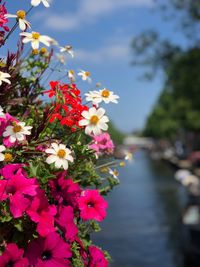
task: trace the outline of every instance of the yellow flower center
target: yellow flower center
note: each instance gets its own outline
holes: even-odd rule
[[[69,72],[72,76],[73,75],[75,74],[74,70],[69,70]]]
[[[85,71],[85,76],[88,77],[91,75],[89,71]]]
[[[23,10],[18,10],[16,14],[19,20],[20,19],[25,19],[26,15],[26,12]]]
[[[40,33],[36,32],[32,32],[32,38],[36,40],[38,40],[40,37]]]
[[[13,128],[13,132],[16,133],[20,132],[22,129],[22,127],[20,125],[14,124]]]
[[[12,154],[8,153],[5,153],[4,156],[5,156],[4,161],[8,162],[12,161],[13,157]]]
[[[99,120],[98,116],[94,115],[90,118],[91,125],[92,124],[96,125],[99,121]]]
[[[33,49],[32,52],[33,55],[38,55],[39,54],[39,50],[37,49]]]
[[[66,156],[66,151],[64,149],[60,149],[57,153],[57,156],[62,159],[63,158]]]
[[[110,91],[106,89],[104,89],[101,94],[102,96],[103,97],[108,98],[110,95]]]
[[[45,54],[47,53],[47,49],[44,47],[43,46],[40,50],[40,54],[44,55]]]

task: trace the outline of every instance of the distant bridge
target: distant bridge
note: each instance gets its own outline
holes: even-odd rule
[[[148,148],[152,147],[153,143],[153,140],[151,138],[137,137],[139,136],[129,135],[125,137],[123,143],[126,146],[135,146],[141,148]]]

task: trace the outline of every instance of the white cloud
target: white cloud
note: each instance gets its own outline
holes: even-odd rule
[[[63,31],[63,30],[67,31],[75,29],[94,21],[95,21],[113,12],[127,8],[144,7],[149,7],[153,6],[153,0],[81,0],[78,6],[78,9],[73,13],[66,13],[62,15],[60,14],[50,13],[46,14],[42,13],[38,14],[35,18],[44,20],[44,27],[49,28],[56,30]]]
[[[124,61],[128,62],[130,58],[131,53],[130,48],[130,39],[128,38],[118,39],[118,40],[114,37],[113,41],[111,43],[110,41],[94,50],[90,50],[80,49],[76,51],[75,52],[75,59],[78,61],[85,62],[89,62],[93,64],[97,64],[106,62],[107,63],[120,62]]]

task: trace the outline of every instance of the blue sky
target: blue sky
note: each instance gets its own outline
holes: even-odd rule
[[[125,132],[130,132],[136,129],[140,129],[144,126],[145,121],[155,102],[162,88],[163,80],[162,74],[153,81],[144,81],[137,79],[141,72],[140,70],[131,66],[132,55],[131,46],[131,41],[134,36],[146,29],[153,28],[159,31],[162,37],[169,37],[175,42],[185,41],[182,36],[178,31],[174,32],[174,25],[164,22],[158,12],[155,12],[155,5],[152,0],[78,0],[74,1],[70,0],[52,0],[51,7],[47,9],[41,4],[39,7],[33,9],[29,17],[32,24],[32,30],[41,32],[54,38],[62,45],[71,44],[76,52],[74,59],[68,59],[67,68],[77,70],[82,69],[91,71],[93,83],[101,82],[102,86],[110,89],[120,96],[120,101],[118,105],[113,104],[107,105],[105,107],[111,119],[119,129]],[[7,1],[7,8],[9,13],[14,13],[19,9],[28,9],[30,0],[24,0],[16,1]],[[78,81],[79,88],[82,89],[83,93],[93,88],[93,84],[88,84]],[[9,41],[7,47],[14,49],[13,38],[20,32],[16,32]]]

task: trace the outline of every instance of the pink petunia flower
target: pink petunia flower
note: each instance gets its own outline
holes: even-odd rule
[[[28,179],[21,174],[15,174],[17,175],[13,175],[10,179],[6,180],[0,180],[0,201],[3,201],[9,198],[10,202],[10,210],[14,218],[16,218],[21,217],[24,211],[26,210],[30,203],[30,201],[27,196],[35,196],[36,194],[36,190],[38,186],[36,179]]]
[[[90,246],[89,249],[90,256],[89,265],[91,267],[106,267],[108,266],[108,262],[105,258],[105,255],[104,254],[98,247],[94,246]]]
[[[1,256],[0,257],[0,266],[2,267],[6,267],[10,266],[15,267],[28,267],[29,265],[28,259],[23,257],[24,252],[23,249],[19,249],[16,244],[12,243],[11,243],[9,244],[8,244],[5,250]]]
[[[48,200],[46,196],[44,191],[38,188],[37,191],[37,195],[33,197],[33,198],[30,205],[25,212],[29,215],[30,219],[36,223],[37,223],[37,232],[43,237],[47,236],[50,233],[55,232],[54,221],[54,216],[56,215],[57,211],[55,206],[53,205],[49,205]]]
[[[17,175],[17,174],[25,176],[27,179],[27,176],[25,172],[22,168],[22,167],[26,165],[24,164],[8,164],[6,165],[2,168],[0,170],[0,175],[2,175],[5,179],[9,179],[12,178],[13,175]]]
[[[113,154],[113,152],[115,147],[113,142],[111,138],[110,137],[109,133],[106,132],[96,136],[91,136],[93,137],[93,141],[91,145],[89,145],[89,148],[94,150],[97,154],[97,155],[108,154],[106,155]]]
[[[69,205],[74,207],[75,209],[77,206],[77,199],[80,195],[81,194],[81,190],[78,184],[73,182],[73,181],[71,178],[67,177],[67,171],[65,171],[57,173],[57,179],[49,181],[52,195],[56,201],[57,201],[60,203],[65,202],[65,205]]]
[[[46,238],[39,238],[30,243],[28,247],[27,253],[26,255],[29,260],[30,266],[39,267],[71,267],[71,262],[67,259],[71,258],[72,254],[71,250],[70,249],[70,245],[63,240],[59,235],[57,232],[49,234]]]
[[[83,191],[79,199],[78,198],[78,203],[80,211],[80,216],[84,221],[88,220],[92,220],[103,221],[106,216],[106,209],[108,205],[107,203],[99,193],[98,190],[89,189],[84,191]]]
[[[73,242],[75,239],[77,235],[78,231],[78,229],[75,223],[74,222],[74,215],[73,208],[70,206],[60,206],[58,209],[58,213],[56,218],[56,222],[62,232],[63,231],[65,234],[65,238],[71,242]]]

